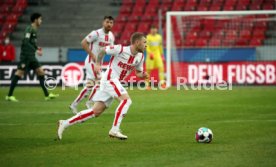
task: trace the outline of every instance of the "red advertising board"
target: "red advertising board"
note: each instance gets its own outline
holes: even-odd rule
[[[237,62],[215,63],[195,63],[173,62],[172,65],[172,80],[173,84],[177,84],[177,78],[184,77],[186,82],[189,84],[211,82],[218,83],[222,81],[226,81],[227,83],[238,84],[245,84],[268,85],[276,85],[276,61],[270,61],[268,62]]]

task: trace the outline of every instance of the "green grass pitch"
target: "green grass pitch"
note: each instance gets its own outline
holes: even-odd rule
[[[62,141],[54,141],[56,134],[56,120],[68,118],[72,115],[68,108],[69,103],[75,98],[79,91],[67,88],[64,92],[59,88],[53,92],[61,94],[59,98],[51,101],[45,101],[40,87],[18,87],[15,91],[15,95],[21,102],[13,103],[3,100],[9,88],[5,87],[0,87],[0,166],[25,166],[29,167],[46,166],[98,166],[114,166],[161,167],[165,166],[180,167],[207,167],[253,167],[257,166],[268,167],[276,167],[276,87],[249,87],[233,87],[233,91],[209,91],[183,90],[177,91],[175,87],[165,91],[140,91],[136,89],[129,92],[133,102],[121,127],[124,133],[128,136],[128,140],[124,141],[109,138],[108,133],[112,123],[115,109],[119,102],[115,102],[101,117],[91,119],[84,123],[69,127],[64,133]],[[194,137],[195,131],[202,126],[209,127],[214,132],[214,140],[209,144],[196,143]],[[84,102],[78,107],[84,110]]]

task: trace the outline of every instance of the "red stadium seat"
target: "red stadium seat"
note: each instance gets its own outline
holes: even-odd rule
[[[149,31],[150,25],[149,24],[145,24],[142,22],[140,22],[140,23],[137,30],[139,32],[148,33]]]
[[[182,6],[178,6],[174,5],[173,7],[172,5],[171,11],[182,11],[183,9],[183,7]]]
[[[22,15],[25,9],[25,8],[20,6],[16,6],[12,9],[12,13],[16,14],[18,16]]]
[[[118,23],[114,24],[114,25],[112,29],[113,32],[121,32],[123,29],[125,25],[125,23]]]
[[[201,31],[199,36],[200,36],[201,39],[209,39],[211,36],[211,32],[209,31]]]
[[[251,0],[238,0],[238,4],[236,5],[249,5],[250,1]]]
[[[194,6],[198,5],[197,2],[197,0],[187,0],[186,2],[186,6]]]
[[[15,2],[14,0],[6,0],[5,3],[6,4],[10,6],[12,6],[16,3]]]
[[[251,5],[250,5],[249,9],[252,10],[260,10],[261,8],[260,4],[253,4]]]
[[[182,9],[185,5],[185,0],[176,0],[174,1],[172,6],[174,6],[171,8],[176,8],[181,7]]]
[[[153,19],[153,17],[148,15],[145,15],[141,17],[141,19],[142,23],[147,24],[152,23]]]
[[[215,46],[216,47],[221,46],[221,40],[216,38],[212,38],[209,42],[209,46]]]
[[[264,4],[262,8],[264,10],[273,10],[274,8],[275,7],[271,4]]]
[[[196,40],[198,37],[198,32],[196,31],[192,31],[188,32],[185,39],[188,40]]]
[[[265,37],[265,32],[263,31],[261,31],[257,29],[256,31],[256,28],[253,32],[252,36],[253,40],[254,38],[257,39],[255,38],[260,39],[264,39]]]
[[[237,39],[238,35],[237,31],[235,30],[227,30],[225,33],[225,40],[233,40]]]
[[[203,47],[207,46],[207,40],[205,39],[197,39],[195,45],[195,46],[199,47]]]
[[[235,43],[236,46],[247,46],[248,44],[248,40],[246,39],[238,39]]]
[[[128,17],[128,20],[129,22],[137,24],[140,20],[140,16],[134,15],[132,15]]]
[[[227,11],[231,11],[234,10],[234,6],[232,5],[225,5],[223,8],[223,10]]]
[[[171,7],[167,5],[162,4],[162,5],[158,8],[162,10],[162,15],[164,16],[168,10],[169,12],[171,8]]]
[[[196,6],[185,5],[187,6],[184,7],[184,11],[195,11],[196,10]]]
[[[212,11],[220,11],[221,9],[221,5],[217,5],[213,4],[212,7],[211,5],[209,10]]]
[[[116,24],[115,25],[119,23],[123,23],[127,22],[128,18],[128,16],[126,15],[119,14],[121,15],[117,16],[116,20]]]
[[[262,40],[258,39],[253,39],[255,38],[251,39],[250,43],[249,44],[249,45],[254,47],[259,46],[263,45],[262,44]]]
[[[241,10],[247,10],[247,6],[245,5],[237,5],[236,8],[236,10],[240,11]]]
[[[185,39],[183,43],[184,46],[186,47],[190,47],[194,46],[195,40],[193,39]]]
[[[148,4],[159,4],[159,0],[148,0]]]
[[[208,9],[208,7],[204,5],[200,5],[199,7],[198,5],[197,11],[207,11]]]
[[[133,1],[131,0],[122,0],[122,6],[132,6],[133,5]]]
[[[133,33],[135,30],[136,32],[137,26],[137,24],[131,23],[127,23],[125,27],[125,30],[124,32],[125,34],[126,30]]]
[[[244,29],[245,30],[241,30],[239,34],[239,38],[241,38],[250,39],[251,37],[251,31]]]
[[[164,5],[171,7],[174,1],[175,0],[163,0],[160,2]]]
[[[135,6],[140,7],[144,7],[146,3],[146,0],[137,0],[139,1],[135,1]]]
[[[133,9],[128,6],[123,6],[120,8],[120,12],[118,13],[123,14],[127,14],[127,15],[131,14],[131,13]]]
[[[144,8],[139,7],[135,6],[134,7],[134,8],[132,12],[132,15],[143,15],[144,13]]]
[[[175,44],[177,47],[181,47],[182,45],[182,40],[181,39],[178,39],[174,40]]]
[[[239,0],[226,0],[224,5],[227,6],[234,6],[237,2]]]

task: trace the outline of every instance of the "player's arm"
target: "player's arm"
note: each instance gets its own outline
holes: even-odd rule
[[[96,61],[95,68],[95,72],[99,73],[100,72],[101,64],[102,61],[104,56],[107,54],[114,56],[116,56],[120,53],[122,52],[123,46],[119,45],[116,45],[112,46],[108,46],[101,48]]]
[[[98,38],[98,33],[95,31],[93,31],[85,37],[81,42],[81,44],[83,48],[91,58],[93,61],[94,63],[96,60],[96,56],[91,52],[93,51],[89,48],[89,44],[97,40]]]
[[[142,79],[148,79],[149,77],[148,73],[144,71],[140,71],[136,70],[136,76]]]
[[[136,67],[136,76],[142,79],[148,79],[149,77],[148,73],[144,71],[143,67],[144,57],[143,55],[141,62],[140,60],[140,62]]]

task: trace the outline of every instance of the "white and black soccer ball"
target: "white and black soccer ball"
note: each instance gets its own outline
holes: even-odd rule
[[[204,127],[202,127],[198,129],[195,135],[195,138],[197,142],[202,143],[210,143],[213,139],[213,133],[211,129]]]

